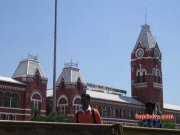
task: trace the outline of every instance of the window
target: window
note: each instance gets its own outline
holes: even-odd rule
[[[122,111],[123,110],[119,109],[119,116],[121,119],[122,115]]]
[[[80,105],[76,104],[74,106],[74,111],[76,112],[80,110],[81,106],[82,105],[78,104]]]
[[[107,109],[105,105],[103,112],[103,115],[106,116],[107,116]]]
[[[4,93],[0,92],[0,106],[9,107],[17,107],[18,103],[18,95],[16,93],[12,93],[8,92]]]
[[[33,93],[31,97],[31,107],[32,109],[36,109],[41,110],[42,99],[40,93],[36,91],[36,92]]]
[[[157,71],[157,82],[160,83],[160,73],[161,72]]]
[[[18,101],[18,95],[17,94],[13,94],[11,97],[11,107],[17,107]]]
[[[59,105],[59,111],[63,113],[63,114],[67,114],[67,105],[66,104],[63,104]]]
[[[78,78],[77,83],[77,90],[81,90],[81,82],[80,78]]]
[[[40,77],[37,73],[35,76],[35,82],[38,83],[39,83]]]
[[[119,109],[117,107],[115,110],[115,117],[117,117],[118,119],[119,115]]]
[[[123,110],[123,118],[126,118],[126,110]]]
[[[11,94],[8,92],[4,94],[3,101],[4,102],[3,105],[5,107],[10,107],[11,105]]]
[[[161,74],[159,70],[160,69],[153,69],[153,72],[152,70],[153,74],[154,82],[159,83],[161,83]]]
[[[109,108],[109,113],[110,117],[113,117],[113,109],[111,108]]]
[[[101,106],[100,109],[101,107],[100,111],[101,109],[101,116],[107,116],[107,112],[106,107]]]
[[[142,83],[146,82],[146,70],[142,69],[144,70],[141,69],[138,69],[137,73],[136,71],[137,83]]]
[[[137,81],[137,83],[140,83],[140,72],[138,72]]]
[[[74,112],[75,112],[79,111],[81,107],[81,103],[80,98],[82,98],[78,95],[79,96],[75,96],[73,100]],[[66,103],[67,103],[67,101],[63,102]]]
[[[63,95],[58,99],[58,103],[57,101],[58,105],[57,103],[58,111],[64,113],[62,114],[67,114],[68,102],[68,100],[66,96],[64,95]],[[75,109],[80,109],[76,106],[74,106]]]
[[[130,110],[130,115],[131,119],[134,119],[135,117],[135,112],[134,114],[133,110]]]
[[[99,105],[98,110],[101,116],[103,116],[103,110],[101,105],[100,107]]]

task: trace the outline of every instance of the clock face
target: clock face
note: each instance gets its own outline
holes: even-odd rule
[[[159,57],[160,55],[160,53],[158,49],[155,49],[154,51],[154,55],[155,57]]]
[[[136,56],[138,57],[142,57],[144,53],[145,52],[141,49],[138,49],[136,52]]]

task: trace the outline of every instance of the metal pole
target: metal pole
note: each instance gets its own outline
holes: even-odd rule
[[[55,0],[55,15],[54,30],[54,56],[53,71],[53,107],[52,105],[53,109],[52,107],[52,112],[56,112],[56,46],[57,38],[56,40],[57,32],[57,0]]]

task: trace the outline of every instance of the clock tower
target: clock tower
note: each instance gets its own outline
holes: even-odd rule
[[[149,25],[145,24],[146,25],[142,25],[141,31],[139,35],[138,39],[133,50],[131,54],[131,89],[132,97],[137,99],[144,103],[146,103],[150,101],[154,102],[159,103],[161,108],[163,108],[163,86],[162,79],[161,58],[162,58],[160,49],[159,48],[157,43],[151,33]]]

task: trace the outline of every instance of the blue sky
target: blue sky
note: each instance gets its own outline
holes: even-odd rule
[[[179,93],[180,89],[180,61],[178,61],[180,48],[180,7],[179,9],[180,1],[178,0],[122,0],[58,0],[58,21],[57,66],[57,78],[60,74],[65,62],[70,62],[72,57],[73,62],[78,62],[80,70],[86,82],[127,90],[129,97],[131,94],[131,81],[130,66],[131,54],[141,29],[141,25],[145,23],[145,7],[147,7],[147,23],[150,25],[152,34],[156,39],[162,53],[162,66],[163,78],[164,102],[172,104],[180,105]],[[38,59],[48,79],[48,88],[52,88],[53,62],[53,45],[54,11],[54,0],[0,0],[0,45],[1,51],[0,56],[0,75],[10,77],[12,76],[19,62],[23,58],[27,58],[28,53],[34,55],[38,55]]]

